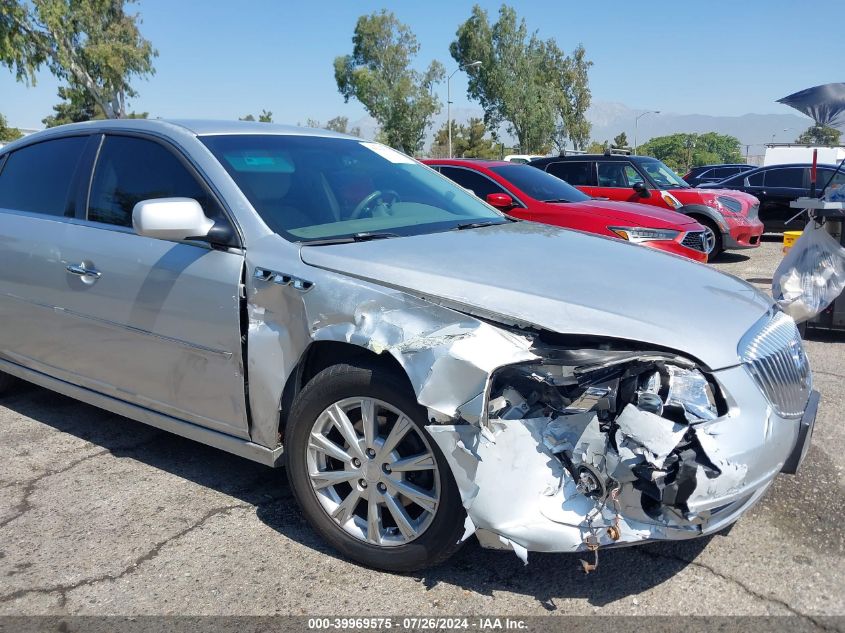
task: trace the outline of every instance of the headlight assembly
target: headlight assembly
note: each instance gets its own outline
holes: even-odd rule
[[[607,227],[614,233],[620,237],[631,242],[638,243],[653,241],[665,241],[674,240],[680,233],[679,231],[666,229],[654,229],[638,227]]]
[[[553,357],[542,362],[508,366],[495,372],[490,387],[487,412],[490,418],[508,419],[540,416],[552,413],[567,415],[591,411],[598,412],[601,419],[611,422],[628,404],[685,425],[714,419],[721,414],[720,403],[724,401],[716,385],[689,360],[668,354],[605,350],[557,350]]]

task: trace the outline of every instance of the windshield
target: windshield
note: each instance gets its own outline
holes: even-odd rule
[[[508,222],[505,217],[454,183],[403,154],[380,144],[351,139],[298,135],[220,135],[200,138],[221,163],[268,226],[289,241],[300,242],[355,236],[402,236],[442,231],[473,223]]]
[[[564,181],[537,168],[526,165],[491,166],[492,171],[505,179],[534,199],[549,202],[580,202],[589,200],[591,198]]]
[[[690,186],[673,171],[659,160],[645,160],[640,163],[640,167],[644,169],[657,185],[659,187],[690,188]]]

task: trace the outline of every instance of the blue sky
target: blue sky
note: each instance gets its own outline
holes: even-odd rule
[[[601,3],[565,0],[554,2],[529,1],[511,3],[543,38],[554,37],[566,51],[583,42],[594,65],[589,76],[594,100],[621,102],[631,107],[660,109],[664,112],[728,115],[793,112],[774,101],[798,89],[842,79],[842,19],[834,1],[734,0],[621,2],[605,0]],[[159,51],[153,78],[135,83],[140,94],[131,104],[134,109],[162,117],[234,118],[266,108],[272,111],[277,122],[302,123],[309,117],[324,121],[341,113],[354,121],[366,113],[357,101],[344,104],[334,82],[332,64],[334,57],[351,51],[351,37],[357,16],[387,7],[414,30],[421,45],[419,66],[438,58],[450,71],[455,67],[447,50],[459,23],[467,18],[474,2],[455,0],[384,2],[327,0],[290,2],[267,0],[143,0],[134,7],[143,16],[142,32]],[[15,82],[13,74],[0,67],[0,110],[14,126],[37,127],[56,101],[57,81],[43,72],[33,88]],[[455,108],[470,106],[461,72],[451,80]],[[480,2],[494,16],[500,2]],[[445,103],[446,85],[438,87]],[[831,25],[831,34],[825,35],[825,24]]]

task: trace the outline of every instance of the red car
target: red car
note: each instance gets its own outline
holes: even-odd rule
[[[527,165],[501,161],[429,159],[422,161],[500,210],[514,217],[626,240],[702,262],[707,261],[705,229],[693,219],[663,210],[646,208],[634,204],[594,200],[561,180]]]
[[[739,191],[711,190],[692,188],[661,161],[650,157],[617,155],[570,155],[532,160],[531,165],[558,177],[589,195],[620,201],[635,202],[679,212],[695,219],[707,229],[710,260],[725,249],[735,250],[759,247],[764,225],[758,218],[759,201],[756,197]]]

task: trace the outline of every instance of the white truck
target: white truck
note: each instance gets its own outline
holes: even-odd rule
[[[814,149],[818,151],[816,163],[834,165],[845,159],[845,146],[815,146],[800,144],[768,144],[766,148],[763,166],[783,164],[812,163]]]

